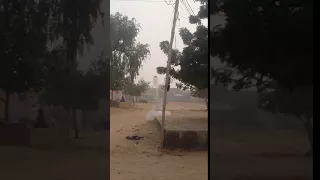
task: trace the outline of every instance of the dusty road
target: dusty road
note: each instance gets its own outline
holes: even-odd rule
[[[129,109],[111,109],[111,129],[110,133],[105,131],[99,132],[92,132],[85,134],[81,134],[84,138],[73,142],[71,149],[55,150],[39,150],[30,148],[7,146],[0,146],[0,179],[7,180],[34,179],[32,180],[69,180],[73,179],[82,180],[86,180],[90,179],[99,180],[109,179],[110,175],[112,180],[208,180],[208,159],[207,152],[198,152],[194,153],[184,152],[169,152],[163,153],[158,150],[159,140],[160,139],[156,124],[149,123],[145,120],[145,116],[151,105],[149,104]],[[145,137],[141,140],[138,145],[133,141],[126,140],[124,137],[135,134]],[[190,108],[180,104],[180,106],[172,106],[176,108]],[[111,135],[110,154],[109,153],[109,135]]]
[[[133,109],[111,109],[111,124],[110,137],[111,141],[110,146],[111,169],[110,176],[112,180],[184,180],[208,180],[208,159],[207,152],[183,152],[179,151],[171,152],[161,152],[159,149],[160,141],[159,131],[156,124],[152,122],[147,122],[145,117],[148,111],[151,109],[151,105],[138,105]],[[126,140],[125,136],[136,135],[143,136],[145,139],[138,142],[134,141]],[[179,108],[186,109],[193,105],[174,104],[168,107],[173,110]]]

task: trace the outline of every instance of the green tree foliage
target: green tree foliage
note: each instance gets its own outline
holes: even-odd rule
[[[293,115],[306,120],[304,121],[309,135],[309,139],[313,139],[311,131],[311,121],[313,109],[312,103],[313,93],[313,1],[309,0],[303,1],[295,1],[283,0],[273,1],[263,0],[259,1],[241,0],[217,0],[212,3],[211,14],[215,15],[219,13],[225,15],[226,19],[226,25],[214,28],[211,33],[211,56],[217,56],[231,68],[227,71],[219,71],[214,68],[211,71],[217,83],[222,83],[231,84],[235,90],[240,90],[252,87],[256,87],[260,94],[259,101],[260,107],[272,112],[278,112]]]
[[[139,83],[132,83],[129,79],[125,86],[124,91],[124,93],[132,96],[141,96],[141,94],[147,91],[150,87],[149,82],[146,82],[146,81],[142,79],[137,82]]]
[[[125,62],[123,62],[119,56],[113,55],[112,54],[112,58],[110,64],[110,88],[113,92],[114,91],[122,90],[125,84]]]
[[[147,44],[143,44],[139,43],[134,47],[134,51],[128,51],[126,54],[127,59],[128,61],[126,63],[127,73],[130,77],[131,81],[134,82],[135,78],[139,75],[139,71],[142,66],[142,63],[147,57],[150,52],[149,49],[149,45]]]
[[[135,103],[134,101],[134,97],[140,96],[150,88],[149,82],[146,82],[146,81],[142,79],[137,82],[139,83],[136,83],[132,82],[130,76],[128,79],[127,77],[126,85],[124,87],[124,93],[133,97],[133,104]]]
[[[142,66],[142,62],[146,59],[147,55],[150,53],[148,44],[142,44],[136,42],[136,38],[140,30],[140,26],[134,18],[130,19],[126,16],[119,13],[115,13],[114,15],[111,15],[110,26],[111,24],[111,35],[112,39],[111,43],[112,51],[112,57],[110,65],[111,71],[111,82],[110,87],[112,91],[121,90],[124,88],[126,76],[130,76],[131,82],[133,83],[135,79],[139,74],[139,71]]]
[[[209,63],[208,40],[208,28],[201,24],[201,20],[208,18],[208,0],[198,0],[201,4],[200,9],[197,16],[189,16],[189,22],[193,24],[197,24],[197,28],[195,32],[191,33],[187,28],[181,28],[179,31],[180,36],[182,39],[185,46],[182,52],[177,51],[179,50],[174,49],[172,53],[172,66],[170,70],[170,75],[174,78],[182,82],[178,87],[184,88],[188,88],[192,89],[194,88],[203,89],[208,88],[208,67]],[[169,50],[169,41],[161,41],[160,46],[161,50],[167,55]],[[156,71],[160,74],[164,74],[166,67],[158,67]],[[179,67],[179,70],[175,70],[174,66],[175,67]]]
[[[140,27],[138,23],[137,23],[135,19],[130,19],[126,16],[119,13],[110,16],[111,36],[111,46],[112,56],[110,64],[110,87],[111,91],[123,90],[125,84],[126,66],[127,63],[125,53],[134,45],[135,41],[135,37],[138,35]]]

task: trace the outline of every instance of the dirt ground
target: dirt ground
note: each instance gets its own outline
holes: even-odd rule
[[[151,110],[151,104],[139,104],[133,109],[111,109],[111,128],[110,132],[111,136],[110,150],[111,158],[111,180],[179,180],[204,180],[208,179],[208,157],[207,152],[168,151],[164,152],[159,150],[160,140],[159,128],[155,122],[148,122],[145,117],[147,112]],[[185,111],[197,109],[202,106],[198,104],[190,103],[169,103],[168,111],[185,110]],[[145,137],[138,142],[134,141],[126,140],[125,136],[137,135]]]
[[[312,157],[302,156],[307,149],[308,145],[304,135],[295,131],[273,130],[273,125],[266,130],[251,128],[240,127],[241,124],[254,124],[257,117],[241,119],[241,123],[233,122],[236,126],[226,131],[225,123],[210,123],[211,132],[210,145],[211,152],[200,152],[168,151],[164,152],[159,150],[160,141],[159,132],[156,123],[146,121],[145,116],[151,108],[151,104],[138,104],[134,107],[111,108],[111,127],[110,132],[100,132],[84,134],[85,138],[74,142],[77,148],[62,150],[52,150],[48,151],[17,147],[0,147],[0,179],[9,180],[31,179],[38,180],[69,180],[73,179],[82,180],[93,179],[97,180],[109,179],[109,172],[110,168],[110,180],[208,180],[208,155],[210,160],[211,180],[307,180],[312,179],[313,164]],[[169,103],[168,110],[174,113],[181,110],[190,111],[204,107],[194,103]],[[143,140],[138,141],[127,140],[126,136],[132,135],[144,136]],[[241,113],[233,112],[232,114],[227,113],[223,119],[242,117]],[[268,120],[260,119],[261,122],[271,122]],[[213,113],[213,118],[220,118]],[[265,115],[260,116],[264,118],[270,118]],[[109,145],[109,133],[111,137]],[[110,153],[108,150],[110,144]]]
[[[160,143],[159,130],[154,122],[147,122],[145,117],[147,112],[151,109],[151,104],[139,104],[132,108],[128,107],[118,108],[111,108],[111,127],[110,132],[96,132],[80,133],[84,138],[73,142],[71,147],[66,149],[50,150],[40,150],[28,148],[16,147],[8,147],[0,146],[0,179],[9,180],[31,179],[36,180],[72,180],[70,179],[85,180],[89,179],[100,180],[109,179],[118,180],[208,180],[208,157],[207,152],[195,152],[169,151],[163,152],[158,149]],[[195,104],[178,104],[169,104],[169,110],[175,110],[179,109],[190,110],[198,106]],[[124,137],[133,135],[139,135],[145,138],[139,142],[128,140]],[[109,143],[109,134],[111,142]],[[110,153],[108,150],[110,144]]]

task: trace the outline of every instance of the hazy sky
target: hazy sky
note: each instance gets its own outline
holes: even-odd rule
[[[137,41],[142,43],[146,43],[150,45],[150,56],[145,61],[140,71],[140,76],[136,79],[138,80],[142,78],[152,83],[153,76],[157,75],[159,78],[159,83],[163,83],[164,76],[156,74],[156,67],[161,66],[166,66],[167,56],[159,49],[159,43],[164,40],[170,40],[171,29],[172,25],[173,11],[174,9],[172,5],[167,5],[164,0],[110,0],[110,13],[114,14],[116,11],[131,18],[135,18],[141,27],[140,33],[138,34]],[[108,41],[107,36],[107,26],[102,26],[102,23],[98,22],[92,33],[95,40],[95,45],[91,47],[90,51],[85,53],[83,57],[79,57],[79,64],[80,68],[87,68],[90,60],[98,56],[101,52],[107,48]],[[177,22],[175,38],[173,45],[173,48],[178,48],[181,52],[184,46],[178,32],[180,27],[187,27],[191,32],[195,32],[196,26],[189,23],[188,18],[189,14],[180,0],[179,7],[179,19]],[[191,0],[188,1],[194,13],[197,14],[200,4]],[[102,9],[107,12],[108,5],[109,1],[105,0],[102,5]],[[203,24],[207,25],[206,20]],[[175,82],[171,84],[175,86]]]
[[[166,65],[167,57],[159,48],[159,43],[164,40],[170,40],[171,29],[172,25],[173,12],[174,8],[170,5],[167,5],[164,0],[110,0],[110,13],[120,12],[122,14],[126,15],[130,18],[135,18],[140,25],[141,26],[141,30],[137,38],[138,42],[150,44],[150,55],[143,64],[143,67],[140,71],[140,76],[138,79],[142,78],[148,81],[152,82],[153,76],[157,75],[159,78],[159,83],[163,82],[164,76],[161,76],[156,73],[156,67]],[[191,32],[195,31],[196,26],[189,23],[188,20],[189,13],[185,8],[182,3],[180,3],[179,14],[180,19],[177,23],[176,32],[176,37],[174,42],[173,47],[178,49],[182,51],[183,47],[184,47],[181,39],[178,33],[179,28],[183,27],[187,27]],[[195,14],[197,13],[200,5],[192,0],[188,0],[189,3],[192,9]],[[175,83],[171,83],[175,85]]]

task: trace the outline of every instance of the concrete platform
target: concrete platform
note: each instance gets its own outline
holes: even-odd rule
[[[189,112],[193,115],[188,115],[181,113],[172,113],[172,116],[168,117],[165,122],[165,131],[164,144],[164,148],[171,149],[177,149],[200,150],[208,150],[208,121],[206,115],[202,113],[200,116],[196,111],[195,113]],[[157,121],[161,128],[161,118],[158,118]]]

